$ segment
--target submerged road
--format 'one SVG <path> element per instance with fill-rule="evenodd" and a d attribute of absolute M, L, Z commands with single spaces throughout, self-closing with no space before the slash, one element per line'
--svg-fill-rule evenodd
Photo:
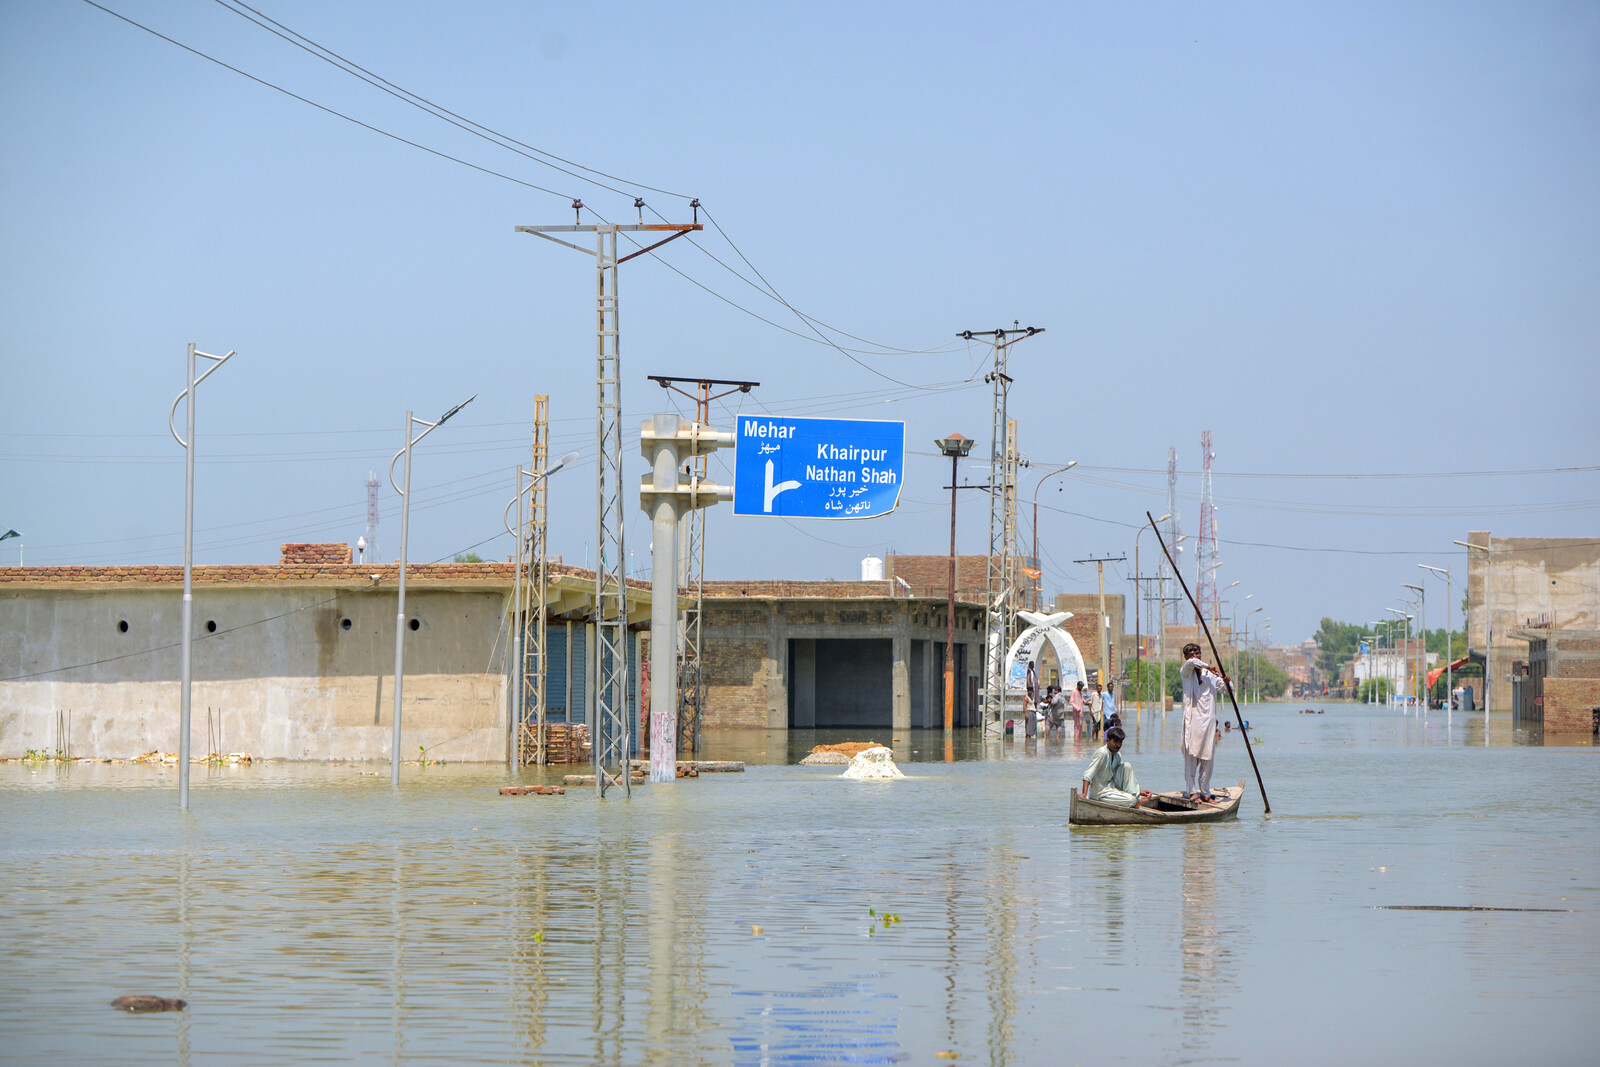
<path fill-rule="evenodd" d="M 175 811 L 171 766 L 0 764 L 0 1060 L 272 1063 L 333 1061 L 538 1063 L 1244 1063 L 1587 1062 L 1600 1029 L 1600 750 L 1519 745 L 1482 747 L 1481 720 L 1332 703 L 1321 716 L 1298 716 L 1299 704 L 1248 709 L 1275 814 L 1264 818 L 1252 784 L 1236 822 L 1181 828 L 1068 828 L 1067 796 L 1094 747 L 1075 743 L 1008 742 L 998 759 L 963 744 L 947 764 L 938 732 L 712 736 L 702 758 L 746 760 L 747 772 L 637 787 L 631 802 L 574 790 L 563 796 L 499 797 L 499 785 L 558 782 L 569 766 L 517 776 L 486 766 L 407 767 L 396 794 L 382 766 L 275 764 L 195 768 L 191 814 Z M 891 741 L 906 779 L 842 782 L 838 768 L 792 766 L 813 742 L 842 739 Z M 1176 715 L 1133 736 L 1124 753 L 1149 789 L 1181 782 Z M 185 1011 L 133 1016 L 106 1006 L 125 993 L 182 997 Z M 1237 737 L 1220 746 L 1216 783 L 1250 777 Z"/>

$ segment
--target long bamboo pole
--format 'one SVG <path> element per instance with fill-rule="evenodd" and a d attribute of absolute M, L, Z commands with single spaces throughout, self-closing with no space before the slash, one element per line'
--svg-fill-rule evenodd
<path fill-rule="evenodd" d="M 1147 510 L 1147 518 L 1175 575 L 1194 609 L 1213 652 L 1214 659 L 1220 664 L 1222 659 L 1204 617 L 1168 550 L 1152 516 Z M 1242 716 L 1230 682 L 1226 687 L 1247 752 L 1256 778 L 1266 814 L 1271 814 L 1270 805 Z"/>

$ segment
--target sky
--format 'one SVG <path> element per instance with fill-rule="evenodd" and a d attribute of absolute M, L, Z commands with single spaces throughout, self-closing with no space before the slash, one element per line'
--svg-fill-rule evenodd
<path fill-rule="evenodd" d="M 1107 570 L 1108 590 L 1128 593 L 1139 524 L 1166 511 L 1167 449 L 1177 448 L 1181 529 L 1197 535 L 1202 431 L 1212 431 L 1223 615 L 1244 607 L 1277 643 L 1299 643 L 1327 616 L 1363 623 L 1398 605 L 1405 582 L 1429 586 L 1429 626 L 1442 624 L 1443 585 L 1416 564 L 1464 569 L 1467 530 L 1503 536 L 1600 536 L 1600 7 L 1591 3 L 639 4 L 258 1 L 260 14 L 398 87 L 528 146 L 512 151 L 360 81 L 216 0 L 103 0 L 104 6 L 189 50 L 80 0 L 15 0 L 0 6 L 0 510 L 3 564 L 180 564 L 185 466 L 165 420 L 184 383 L 185 348 L 236 353 L 197 392 L 196 562 L 274 563 L 284 541 L 350 541 L 365 533 L 367 473 L 381 479 L 379 559 L 399 552 L 399 499 L 384 478 L 408 409 L 429 420 L 474 393 L 477 400 L 416 449 L 409 559 L 509 555 L 502 515 L 528 454 L 534 394 L 549 394 L 553 449 L 584 457 L 550 479 L 550 551 L 583 565 L 596 539 L 593 258 L 513 231 L 517 225 L 596 220 L 626 220 L 638 195 L 663 219 L 687 222 L 698 196 L 704 232 L 622 266 L 619 282 L 629 555 L 647 572 L 649 527 L 635 499 L 640 421 L 674 403 L 647 374 L 759 380 L 759 388 L 713 407 L 713 424 L 729 430 L 738 412 L 890 419 L 906 423 L 906 485 L 893 515 L 857 522 L 708 515 L 707 578 L 853 578 L 865 555 L 947 552 L 949 468 L 932 441 L 958 431 L 989 447 L 988 347 L 957 334 L 1019 324 L 1046 329 L 1011 349 L 1024 547 L 1031 546 L 1035 497 L 1046 594 L 1095 590 L 1090 556 L 1128 556 Z M 983 493 L 960 494 L 958 550 L 984 552 L 989 508 Z M 986 458 L 963 467 L 962 481 L 986 482 Z M 1147 575 L 1157 548 L 1148 534 L 1137 546 Z"/>

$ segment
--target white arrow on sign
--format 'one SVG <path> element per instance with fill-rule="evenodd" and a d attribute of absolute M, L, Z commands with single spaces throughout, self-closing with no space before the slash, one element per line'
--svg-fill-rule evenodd
<path fill-rule="evenodd" d="M 774 499 L 782 492 L 801 487 L 801 482 L 794 480 L 787 480 L 774 485 L 774 464 L 773 460 L 767 460 L 765 467 L 764 513 L 771 513 Z"/>

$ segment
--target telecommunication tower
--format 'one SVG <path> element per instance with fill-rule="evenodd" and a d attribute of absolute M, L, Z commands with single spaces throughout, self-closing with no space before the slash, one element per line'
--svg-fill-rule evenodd
<path fill-rule="evenodd" d="M 1218 563 L 1212 481 L 1212 463 L 1214 456 L 1211 431 L 1205 429 L 1201 436 L 1202 458 L 1202 472 L 1199 539 L 1196 556 L 1198 570 L 1196 598 L 1200 611 L 1209 615 L 1209 620 L 1215 622 L 1219 612 L 1217 579 L 1216 572 Z M 1203 621 L 1197 615 L 1196 625 Z"/>
<path fill-rule="evenodd" d="M 374 563 L 381 562 L 379 547 L 379 482 L 374 471 L 369 471 L 369 477 L 366 483 L 367 499 L 367 510 L 365 535 L 366 547 L 365 561 Z"/>
<path fill-rule="evenodd" d="M 1166 540 L 1175 555 L 1181 554 L 1182 546 L 1180 542 L 1181 530 L 1177 486 L 1177 463 L 1175 446 L 1169 446 L 1169 455 L 1167 469 L 1167 511 L 1171 517 L 1168 522 Z M 1163 602 L 1162 609 L 1169 623 L 1176 625 L 1182 623 L 1181 614 L 1176 601 Z M 1161 597 L 1166 597 L 1163 584 Z M 1158 564 L 1158 575 L 1162 569 Z"/>

